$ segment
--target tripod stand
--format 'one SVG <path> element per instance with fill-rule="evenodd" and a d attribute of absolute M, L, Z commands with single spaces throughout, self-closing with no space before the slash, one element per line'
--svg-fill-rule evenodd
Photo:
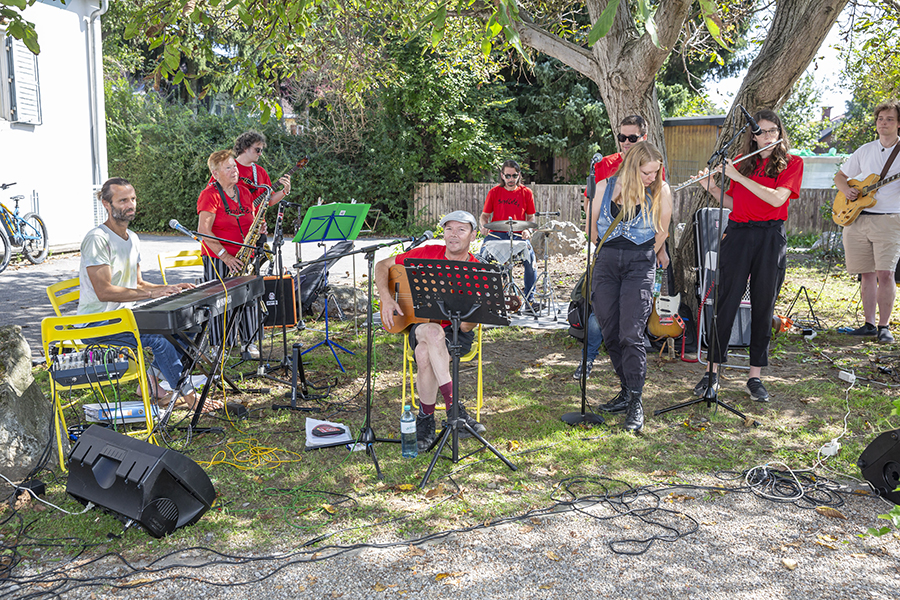
<path fill-rule="evenodd" d="M 721 270 L 720 250 L 723 235 L 720 229 L 716 234 L 715 251 L 716 258 L 715 273 L 715 288 L 713 296 L 713 307 L 709 337 L 708 366 L 709 385 L 707 386 L 703 396 L 654 411 L 655 416 L 671 411 L 692 406 L 706 401 L 708 409 L 713 405 L 721 407 L 741 418 L 746 422 L 749 418 L 738 410 L 718 398 L 718 385 L 713 383 L 713 377 L 718 375 L 713 371 L 714 364 L 712 359 L 717 353 L 717 349 L 722 342 L 719 338 L 718 331 L 718 320 L 719 286 Z M 729 141 L 724 144 L 722 148 L 715 152 L 708 162 L 711 178 L 713 169 L 721 166 L 724 179 L 724 167 L 727 160 L 727 151 L 748 126 L 746 125 L 737 131 Z M 725 187 L 724 181 L 720 189 L 718 224 L 721 228 L 723 222 Z M 753 420 L 754 426 L 759 426 L 758 422 Z M 701 340 L 698 339 L 698 354 Z"/>
<path fill-rule="evenodd" d="M 438 446 L 419 488 L 426 485 L 446 443 L 452 438 L 452 462 L 459 462 L 459 430 L 464 429 L 501 460 L 514 472 L 517 468 L 459 416 L 459 365 L 461 354 L 461 346 L 458 341 L 459 328 L 463 320 L 469 323 L 508 325 L 503 288 L 499 270 L 496 266 L 462 261 L 407 259 L 405 263 L 416 318 L 432 320 L 450 320 L 453 335 L 450 346 L 451 361 L 452 403 L 448 420 L 440 436 L 431 446 Z"/>

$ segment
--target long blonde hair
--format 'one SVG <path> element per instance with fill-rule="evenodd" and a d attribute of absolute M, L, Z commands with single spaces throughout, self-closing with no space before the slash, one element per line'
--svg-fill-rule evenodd
<path fill-rule="evenodd" d="M 631 147 L 625 155 L 623 163 L 618 171 L 618 176 L 621 183 L 620 199 L 624 213 L 623 219 L 633 219 L 639 211 L 643 216 L 645 224 L 651 224 L 655 232 L 662 228 L 661 219 L 660 197 L 663 182 L 662 175 L 663 158 L 661 153 L 654 145 L 647 141 L 642 141 Z M 654 181 L 649 187 L 645 188 L 641 180 L 640 168 L 644 165 L 654 161 L 659 162 L 660 168 Z M 649 212 L 645 199 L 648 193 L 650 197 L 650 203 Z"/>

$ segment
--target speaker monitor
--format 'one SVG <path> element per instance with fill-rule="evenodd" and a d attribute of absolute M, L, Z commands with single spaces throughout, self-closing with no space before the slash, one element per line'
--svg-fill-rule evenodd
<path fill-rule="evenodd" d="M 265 289 L 264 300 L 268 312 L 265 321 L 265 328 L 278 327 L 284 325 L 291 327 L 297 324 L 297 304 L 294 281 L 291 275 L 283 275 L 281 278 L 274 276 L 268 276 L 264 278 Z M 280 294 L 278 293 L 279 279 L 281 279 Z"/>
<path fill-rule="evenodd" d="M 138 440 L 97 425 L 92 425 L 81 435 L 72 449 L 67 464 L 69 473 L 66 491 L 83 504 L 91 502 L 112 512 L 124 520 L 132 520 L 140 524 L 152 535 L 158 538 L 172 533 L 175 529 L 195 523 L 211 506 L 217 494 L 209 478 L 199 465 L 182 454 Z"/>
<path fill-rule="evenodd" d="M 900 505 L 900 492 L 896 491 L 900 483 L 900 429 L 883 433 L 870 443 L 859 457 L 857 464 L 862 472 L 864 478 L 872 484 L 881 496 L 896 504 Z"/>

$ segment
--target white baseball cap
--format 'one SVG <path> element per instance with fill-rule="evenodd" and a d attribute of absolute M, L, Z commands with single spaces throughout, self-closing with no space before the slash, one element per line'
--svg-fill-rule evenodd
<path fill-rule="evenodd" d="M 478 224 L 474 216 L 469 212 L 461 210 L 457 210 L 450 213 L 443 217 L 439 223 L 440 226 L 444 226 L 448 221 L 454 221 L 468 223 L 472 226 L 473 230 L 478 228 Z"/>

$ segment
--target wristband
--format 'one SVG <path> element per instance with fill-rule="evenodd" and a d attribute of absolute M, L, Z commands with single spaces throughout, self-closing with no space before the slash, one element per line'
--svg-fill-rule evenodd
<path fill-rule="evenodd" d="M 227 254 L 227 250 L 223 247 L 217 254 L 218 257 L 221 258 L 226 254 Z"/>

